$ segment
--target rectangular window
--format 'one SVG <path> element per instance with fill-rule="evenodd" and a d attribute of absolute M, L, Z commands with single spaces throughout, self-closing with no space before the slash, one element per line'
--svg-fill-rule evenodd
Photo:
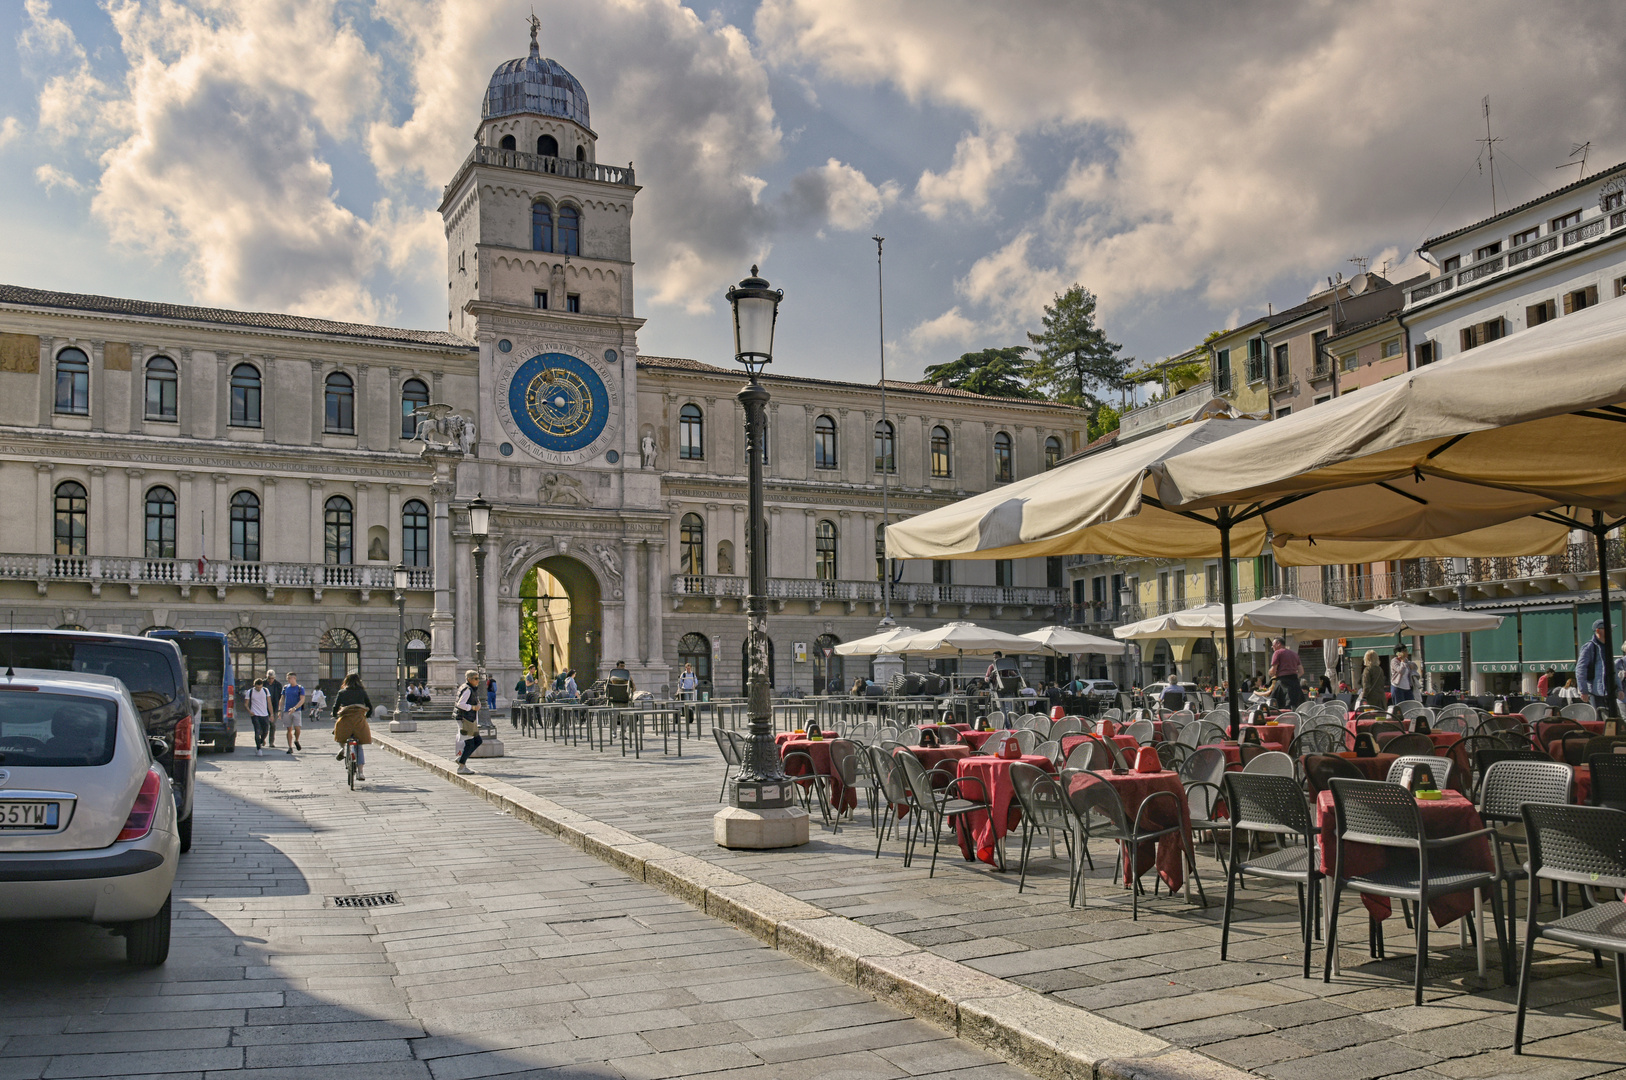
<path fill-rule="evenodd" d="M 1263 339 L 1255 338 L 1248 341 L 1247 370 L 1246 374 L 1249 382 L 1255 383 L 1265 380 L 1264 345 Z"/>
<path fill-rule="evenodd" d="M 1312 404 L 1320 404 L 1331 400 L 1332 395 L 1328 394 L 1315 398 Z"/>
<path fill-rule="evenodd" d="M 1400 355 L 1402 351 L 1402 343 L 1400 338 L 1395 338 L 1382 343 L 1381 354 L 1382 358 L 1391 358 Z"/>
<path fill-rule="evenodd" d="M 1219 576 L 1219 568 L 1217 564 L 1211 564 L 1205 567 L 1205 602 L 1214 602 L 1220 600 L 1221 583 Z"/>
<path fill-rule="evenodd" d="M 1014 565 L 1012 559 L 995 560 L 995 585 L 999 587 L 1012 587 L 1014 583 Z"/>
<path fill-rule="evenodd" d="M 1463 352 L 1506 336 L 1506 321 L 1500 317 L 1477 325 L 1463 328 L 1460 332 L 1461 348 Z"/>
<path fill-rule="evenodd" d="M 1283 406 L 1276 409 L 1275 416 L 1278 418 L 1284 417 L 1290 415 L 1292 412 L 1292 406 Z"/>
<path fill-rule="evenodd" d="M 566 301 L 566 311 L 570 313 L 581 313 L 581 302 L 579 294 L 567 294 Z"/>
<path fill-rule="evenodd" d="M 1092 601 L 1098 604 L 1105 604 L 1109 599 L 1107 588 L 1107 578 L 1103 576 L 1097 576 L 1092 579 L 1091 583 Z"/>
<path fill-rule="evenodd" d="M 534 305 L 537 310 L 547 310 L 549 306 L 548 301 L 548 292 L 545 290 L 537 290 L 534 294 Z"/>
<path fill-rule="evenodd" d="M 1527 307 L 1526 316 L 1526 324 L 1531 327 L 1539 325 L 1556 317 L 1556 304 L 1554 300 L 1549 299 Z"/>
<path fill-rule="evenodd" d="M 1063 560 L 1061 556 L 1048 556 L 1046 560 L 1046 587 L 1054 589 L 1063 588 Z"/>
<path fill-rule="evenodd" d="M 1582 216 L 1582 210 L 1577 209 L 1561 217 L 1553 219 L 1550 226 L 1550 231 L 1557 232 L 1579 223 Z"/>
<path fill-rule="evenodd" d="M 1564 301 L 1564 311 L 1566 315 L 1576 312 L 1588 307 L 1595 306 L 1598 302 L 1598 294 L 1597 287 L 1593 285 L 1566 294 Z"/>
<path fill-rule="evenodd" d="M 1454 272 L 1460 268 L 1461 262 L 1461 257 L 1455 255 L 1446 259 L 1442 264 L 1442 272 L 1448 274 Z"/>
<path fill-rule="evenodd" d="M 1626 276 L 1614 279 L 1614 295 L 1618 298 L 1626 296 Z"/>
<path fill-rule="evenodd" d="M 1415 366 L 1420 367 L 1434 362 L 1438 357 L 1437 344 L 1431 341 L 1423 341 L 1414 348 L 1415 358 Z"/>
<path fill-rule="evenodd" d="M 1603 197 L 1600 204 L 1601 210 L 1606 213 L 1621 209 L 1626 203 L 1626 192 L 1614 191 Z"/>
<path fill-rule="evenodd" d="M 1169 575 L 1166 571 L 1158 574 L 1157 581 L 1157 598 L 1160 606 L 1166 608 L 1169 598 Z"/>
<path fill-rule="evenodd" d="M 948 560 L 932 560 L 932 580 L 935 585 L 952 585 L 952 562 Z"/>
<path fill-rule="evenodd" d="M 1501 253 L 1501 244 L 1499 241 L 1477 248 L 1474 254 L 1475 261 L 1491 258 Z"/>
<path fill-rule="evenodd" d="M 1215 373 L 1214 384 L 1216 389 L 1224 393 L 1231 389 L 1230 349 L 1218 349 L 1215 354 Z"/>
<path fill-rule="evenodd" d="M 1184 607 L 1186 596 L 1186 590 L 1187 582 L 1185 572 L 1182 570 L 1172 575 L 1173 599 L 1177 606 Z"/>
<path fill-rule="evenodd" d="M 1274 347 L 1274 363 L 1273 382 L 1278 386 L 1285 385 L 1288 379 L 1290 370 L 1289 361 L 1289 348 L 1287 344 L 1282 344 Z"/>
<path fill-rule="evenodd" d="M 1514 234 L 1511 239 L 1511 246 L 1517 247 L 1535 241 L 1539 236 L 1541 227 L 1537 226 Z"/>
<path fill-rule="evenodd" d="M 1347 372 L 1351 372 L 1356 370 L 1358 366 L 1358 353 L 1349 353 L 1340 358 L 1340 366 L 1342 371 Z"/>

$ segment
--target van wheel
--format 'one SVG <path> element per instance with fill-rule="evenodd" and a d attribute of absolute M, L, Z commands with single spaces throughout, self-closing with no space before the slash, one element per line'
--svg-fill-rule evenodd
<path fill-rule="evenodd" d="M 172 898 L 167 897 L 159 912 L 149 918 L 127 924 L 125 928 L 127 962 L 135 966 L 157 966 L 166 962 L 170 949 L 172 906 Z"/>
<path fill-rule="evenodd" d="M 192 846 L 193 825 L 194 815 L 189 815 L 185 818 L 177 821 L 177 830 L 180 841 L 180 851 L 184 853 L 189 852 Z"/>
<path fill-rule="evenodd" d="M 216 748 L 221 750 L 227 754 L 232 754 L 236 751 L 235 734 L 234 732 L 224 737 L 216 743 Z"/>

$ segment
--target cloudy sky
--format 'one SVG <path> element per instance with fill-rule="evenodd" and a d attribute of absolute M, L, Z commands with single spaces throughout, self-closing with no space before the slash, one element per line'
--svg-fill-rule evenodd
<path fill-rule="evenodd" d="M 1477 164 L 1488 93 L 1498 136 L 1496 180 L 1502 208 L 1575 179 L 1570 149 L 1590 140 L 1589 171 L 1626 159 L 1626 7 L 1592 2 L 1232 0 L 1070 0 L 536 0 L 544 50 L 582 80 L 590 99 L 600 162 L 634 162 L 641 185 L 634 235 L 642 352 L 726 362 L 729 340 L 721 293 L 755 261 L 786 293 L 777 353 L 784 369 L 863 380 L 876 377 L 875 233 L 885 234 L 888 360 L 902 377 L 971 348 L 1020 343 L 1054 293 L 1077 281 L 1100 294 L 1107 331 L 1143 361 L 1171 354 L 1267 306 L 1291 305 L 1358 255 L 1396 276 L 1414 272 L 1417 242 L 1490 212 L 1490 176 Z M 491 69 L 527 49 L 528 0 L 29 0 L 0 4 L 0 282 L 444 329 L 444 236 L 434 211 L 442 186 L 467 152 Z"/>

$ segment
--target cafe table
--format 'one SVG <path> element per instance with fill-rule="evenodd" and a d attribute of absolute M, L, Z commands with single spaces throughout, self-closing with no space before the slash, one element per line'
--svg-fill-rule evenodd
<path fill-rule="evenodd" d="M 948 774 L 952 769 L 953 764 L 970 756 L 972 751 L 969 746 L 957 744 L 931 747 L 917 746 L 909 746 L 902 749 L 917 759 L 928 772 L 945 762 L 950 763 L 949 769 L 943 771 Z M 950 777 L 946 777 L 938 786 L 946 786 Z"/>
<path fill-rule="evenodd" d="M 1171 770 L 1143 773 L 1131 769 L 1123 774 L 1102 770 L 1089 773 L 1109 784 L 1122 802 L 1126 820 L 1132 826 L 1143 802 L 1156 792 L 1167 792 L 1175 796 L 1181 830 L 1138 845 L 1133 858 L 1133 870 L 1126 861 L 1123 883 L 1129 886 L 1155 865 L 1159 876 L 1172 893 L 1181 890 L 1185 883 L 1184 870 L 1188 862 L 1195 872 L 1188 802 L 1179 774 Z M 1169 799 L 1156 799 L 1143 824 L 1156 829 L 1173 825 L 1175 811 Z M 1069 773 L 1069 785 L 1080 783 L 1076 774 Z"/>
<path fill-rule="evenodd" d="M 957 778 L 976 780 L 977 784 L 962 784 L 960 789 L 964 798 L 986 797 L 992 812 L 980 811 L 958 816 L 955 820 L 957 837 L 962 853 L 968 862 L 974 857 L 1003 869 L 1002 842 L 1007 833 L 1020 822 L 1020 812 L 1010 774 L 1011 766 L 1018 760 L 1052 773 L 1056 772 L 1054 764 L 1043 755 L 1025 755 L 1016 759 L 1004 759 L 986 755 L 960 758 L 956 763 Z"/>
<path fill-rule="evenodd" d="M 960 737 L 963 743 L 972 749 L 977 750 L 992 737 L 997 733 L 992 730 L 982 731 L 963 729 L 958 725 L 954 726 L 960 730 Z"/>
<path fill-rule="evenodd" d="M 1102 740 L 1116 745 L 1127 761 L 1132 760 L 1138 751 L 1139 745 L 1133 736 L 1118 734 Z M 1063 762 L 1075 746 L 1100 737 L 1084 734 L 1062 736 L 1060 741 Z"/>
<path fill-rule="evenodd" d="M 1261 743 L 1285 750 L 1292 742 L 1296 733 L 1296 724 L 1242 724 L 1240 730 L 1254 730 L 1258 735 Z"/>
<path fill-rule="evenodd" d="M 828 779 L 831 806 L 839 813 L 857 810 L 857 792 L 846 787 L 832 769 L 830 757 L 830 739 L 812 740 L 789 733 L 782 733 L 775 737 L 782 760 L 792 754 L 804 754 L 812 763 L 812 773 L 805 761 L 800 759 L 784 762 L 786 776 L 822 775 Z"/>

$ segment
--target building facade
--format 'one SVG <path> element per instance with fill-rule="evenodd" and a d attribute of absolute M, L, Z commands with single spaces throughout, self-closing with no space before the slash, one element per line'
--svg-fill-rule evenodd
<path fill-rule="evenodd" d="M 630 220 L 638 190 L 633 169 L 599 165 L 586 92 L 563 67 L 541 55 L 533 34 L 530 52 L 492 74 L 470 154 L 447 184 L 440 208 L 447 236 L 448 329 L 417 331 L 0 286 L 0 478 L 13 506 L 36 508 L 0 520 L 0 588 L 18 626 L 70 626 L 135 633 L 157 626 L 232 631 L 241 673 L 267 664 L 330 684 L 353 669 L 375 688 L 395 681 L 397 651 L 405 647 L 410 675 L 447 687 L 480 653 L 505 698 L 533 647 L 546 667 L 573 666 L 583 683 L 623 658 L 642 689 L 670 687 L 684 662 L 694 663 L 718 694 L 741 689 L 746 488 L 739 372 L 690 361 L 638 356 Z M 824 381 L 781 370 L 764 380 L 772 395 L 767 469 L 774 681 L 779 689 L 810 689 L 853 674 L 823 650 L 872 631 L 890 596 L 893 616 L 923 628 L 956 618 L 991 620 L 1015 633 L 1066 618 L 1060 560 L 888 565 L 876 555 L 879 525 L 1045 469 L 1083 444 L 1085 413 L 1049 403 L 988 398 L 927 384 L 889 383 L 884 416 L 878 385 Z M 489 530 L 477 552 L 466 507 L 478 494 L 492 505 Z M 403 639 L 392 581 L 398 563 L 409 569 Z"/>

